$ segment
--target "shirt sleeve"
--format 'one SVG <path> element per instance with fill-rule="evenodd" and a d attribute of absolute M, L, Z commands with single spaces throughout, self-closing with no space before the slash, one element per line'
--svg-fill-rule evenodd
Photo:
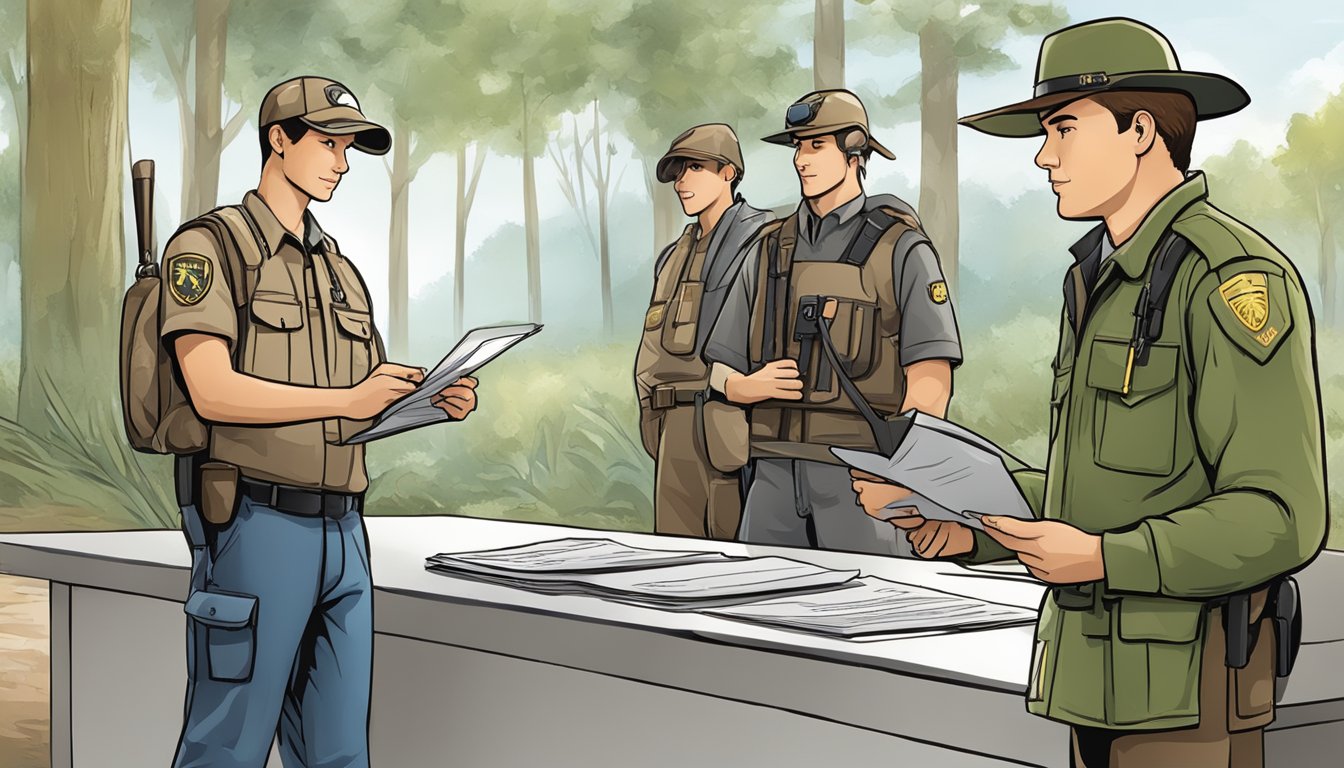
<path fill-rule="evenodd" d="M 170 242 L 165 250 L 161 268 L 161 289 L 160 304 L 161 336 L 165 341 L 181 333 L 203 333 L 224 338 L 228 342 L 231 352 L 237 337 L 237 315 L 227 269 L 223 267 L 217 245 L 212 237 L 199 227 L 181 233 Z"/>
<path fill-rule="evenodd" d="M 1314 353 L 1313 326 L 1305 295 L 1296 277 L 1273 264 L 1250 261 L 1242 268 L 1268 279 L 1269 326 L 1281 332 L 1274 337 L 1237 319 L 1222 301 L 1217 273 L 1208 273 L 1192 293 L 1187 325 L 1194 394 L 1189 406 L 1200 460 L 1209 478 L 1212 493 L 1195 504 L 1147 519 L 1133 529 L 1104 533 L 1102 544 L 1107 586 L 1117 591 L 1195 598 L 1211 597 L 1250 589 L 1309 561 L 1322 547 L 1326 530 L 1326 503 L 1322 437 L 1323 430 Z"/>
<path fill-rule="evenodd" d="M 936 253 L 928 243 L 922 242 L 906 250 L 901 262 L 896 264 L 896 273 L 899 277 L 898 292 L 901 313 L 900 344 L 899 354 L 902 367 L 924 360 L 937 359 L 949 360 L 954 367 L 961 363 L 962 351 L 953 306 Z"/>
<path fill-rule="evenodd" d="M 704 360 L 712 366 L 717 363 L 743 373 L 750 372 L 749 350 L 752 306 L 755 289 L 760 250 L 764 245 L 757 245 L 745 258 L 725 296 L 723 306 L 709 334 L 703 354 Z"/>

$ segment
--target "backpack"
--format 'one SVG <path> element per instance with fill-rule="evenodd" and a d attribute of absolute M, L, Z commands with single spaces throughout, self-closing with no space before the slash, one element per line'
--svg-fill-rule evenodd
<path fill-rule="evenodd" d="M 200 452 L 208 446 L 209 429 L 192 408 L 175 356 L 162 342 L 160 316 L 162 281 L 153 246 L 149 245 L 152 231 L 152 215 L 146 202 L 152 198 L 153 176 L 152 161 L 138 161 L 132 171 L 140 254 L 135 281 L 126 292 L 123 304 L 120 343 L 120 389 L 125 433 L 134 450 L 150 453 L 184 455 Z M 231 288 L 238 313 L 238 338 L 234 345 L 235 369 L 241 360 L 246 328 L 246 306 L 257 279 L 257 271 L 263 260 L 263 241 L 254 221 L 242 206 L 222 206 L 183 224 L 172 237 L 194 228 L 203 228 L 219 246 L 221 268 Z"/>

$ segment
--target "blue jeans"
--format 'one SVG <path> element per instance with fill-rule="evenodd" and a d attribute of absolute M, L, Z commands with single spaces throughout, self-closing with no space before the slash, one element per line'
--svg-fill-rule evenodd
<path fill-rule="evenodd" d="M 368 768 L 367 733 L 372 670 L 372 592 L 367 537 L 361 514 L 351 512 L 340 520 L 289 515 L 244 497 L 233 520 L 194 558 L 186 637 L 188 678 L 185 720 L 174 763 L 175 768 L 263 767 L 276 732 L 285 768 Z"/>

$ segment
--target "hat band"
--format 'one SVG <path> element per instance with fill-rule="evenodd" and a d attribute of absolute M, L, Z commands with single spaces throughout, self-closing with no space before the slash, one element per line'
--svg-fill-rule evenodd
<path fill-rule="evenodd" d="M 1088 73 L 1052 78 L 1040 82 L 1035 86 L 1034 93 L 1036 98 L 1063 92 L 1085 90 L 1097 90 L 1107 87 L 1111 80 L 1105 72 Z"/>

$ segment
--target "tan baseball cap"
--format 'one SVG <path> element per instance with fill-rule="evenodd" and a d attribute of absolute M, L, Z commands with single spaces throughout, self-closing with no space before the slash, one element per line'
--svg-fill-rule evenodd
<path fill-rule="evenodd" d="M 737 173 L 737 179 L 741 179 L 745 170 L 738 137 L 729 125 L 714 123 L 692 127 L 674 139 L 668 151 L 659 161 L 656 167 L 656 178 L 663 183 L 672 182 L 677 178 L 681 159 L 713 161 L 733 166 Z"/>
<path fill-rule="evenodd" d="M 895 155 L 872 136 L 870 131 L 865 107 L 855 94 L 847 90 L 836 89 L 817 91 L 807 94 L 788 108 L 785 118 L 785 130 L 763 138 L 766 142 L 783 145 L 792 145 L 796 139 L 839 133 L 852 128 L 860 128 L 866 138 L 866 146 L 886 158 L 894 161 Z"/>
<path fill-rule="evenodd" d="M 355 135 L 353 147 L 373 155 L 383 155 L 390 149 L 391 137 L 387 129 L 366 119 L 355 97 L 346 86 L 326 78 L 304 76 L 291 79 L 274 86 L 265 97 L 260 108 L 258 125 L 264 129 L 275 123 L 298 117 L 314 130 L 331 135 Z"/>

